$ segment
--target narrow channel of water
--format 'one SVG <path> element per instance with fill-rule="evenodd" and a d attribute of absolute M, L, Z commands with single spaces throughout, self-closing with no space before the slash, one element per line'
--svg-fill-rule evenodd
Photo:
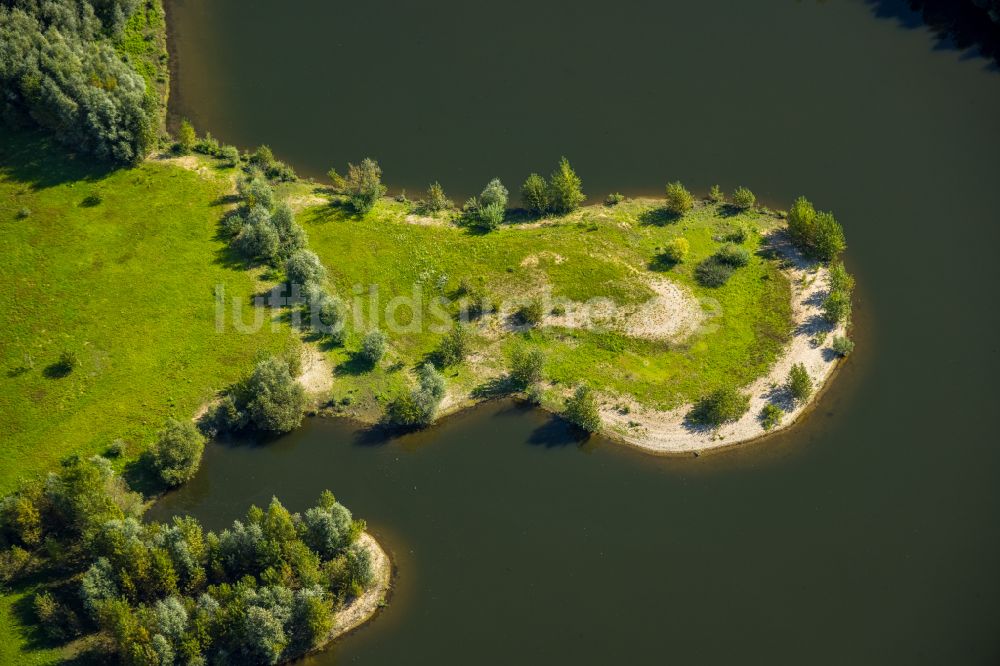
<path fill-rule="evenodd" d="M 837 213 L 849 235 L 848 261 L 859 282 L 856 322 L 857 351 L 806 423 L 754 446 L 700 459 L 654 459 L 599 440 L 579 447 L 547 415 L 500 402 L 465 413 L 425 432 L 386 442 L 368 442 L 350 424 L 311 418 L 303 429 L 267 446 L 211 446 L 199 477 L 153 509 L 155 518 L 187 510 L 217 528 L 274 494 L 301 510 L 326 486 L 371 524 L 399 565 L 398 592 L 382 616 L 317 659 L 316 663 L 556 663 L 993 664 L 1000 658 L 1000 447 L 996 446 L 1000 261 L 1000 75 L 989 61 L 941 45 L 899 1 L 576 2 L 570 12 L 557 3 L 330 3 L 313 0 L 273 3 L 169 1 L 177 69 L 173 110 L 224 140 L 247 146 L 265 142 L 307 175 L 371 154 L 382 162 L 389 183 L 412 194 L 438 178 L 456 199 L 498 175 L 513 188 L 532 170 L 548 171 L 561 153 L 572 158 L 590 194 L 656 191 L 677 177 L 694 187 L 749 185 L 767 202 L 784 208 L 800 192 Z"/>

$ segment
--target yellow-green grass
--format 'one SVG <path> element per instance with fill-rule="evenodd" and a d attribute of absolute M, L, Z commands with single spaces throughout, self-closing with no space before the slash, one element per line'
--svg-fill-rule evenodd
<path fill-rule="evenodd" d="M 216 330 L 214 288 L 223 284 L 227 296 L 248 297 L 257 287 L 252 275 L 228 262 L 224 242 L 216 238 L 222 200 L 229 187 L 227 178 L 209 179 L 173 165 L 147 163 L 133 169 L 104 172 L 89 167 L 87 160 L 61 155 L 36 136 L 5 133 L 0 136 L 0 346 L 0 456 L 0 492 L 10 491 L 20 477 L 49 471 L 67 454 L 101 452 L 115 439 L 124 439 L 131 458 L 144 448 L 168 416 L 188 418 L 217 391 L 246 372 L 260 353 L 285 349 L 293 340 L 286 326 L 266 326 L 255 336 Z M 75 352 L 81 364 L 64 377 L 54 365 L 63 351 Z M 100 203 L 86 201 L 96 195 Z"/>
<path fill-rule="evenodd" d="M 510 346 L 526 342 L 545 350 L 547 378 L 565 387 L 583 381 L 603 391 L 634 396 L 639 402 L 663 409 L 694 400 L 723 385 L 742 385 L 765 373 L 791 335 L 790 285 L 775 260 L 758 255 L 765 234 L 782 223 L 775 216 L 759 211 L 736 213 L 718 205 L 702 204 L 678 220 L 662 213 L 662 202 L 641 199 L 614 207 L 592 206 L 542 224 L 511 224 L 486 234 L 410 216 L 410 205 L 384 199 L 362 219 L 333 204 L 306 207 L 298 217 L 310 234 L 310 244 L 328 267 L 332 289 L 350 303 L 356 285 L 378 284 L 383 309 L 391 297 L 409 295 L 417 283 L 425 294 L 454 298 L 459 283 L 480 284 L 494 297 L 507 302 L 532 294 L 548 283 L 554 297 L 582 301 L 601 296 L 626 305 L 640 303 L 654 296 L 649 286 L 651 278 L 669 279 L 690 290 L 706 311 L 708 326 L 679 343 L 638 339 L 621 333 L 550 327 L 504 335 L 498 341 L 482 335 L 473 340 L 476 365 L 463 364 L 445 373 L 452 384 L 469 391 L 483 383 L 483 369 L 502 372 Z M 329 350 L 332 363 L 341 367 L 334 382 L 334 398 L 350 395 L 357 415 L 369 416 L 408 381 L 405 371 L 428 357 L 443 336 L 425 326 L 416 333 L 389 333 L 390 359 L 373 372 L 352 365 L 351 359 L 360 342 L 361 331 L 352 331 L 343 347 Z M 753 254 L 749 266 L 738 269 L 726 285 L 719 288 L 701 287 L 694 278 L 694 266 L 720 248 L 722 236 L 740 224 L 756 229 L 743 244 Z M 656 262 L 657 249 L 679 235 L 689 240 L 691 250 L 685 262 L 670 268 Z M 424 322 L 438 322 L 427 307 Z"/>

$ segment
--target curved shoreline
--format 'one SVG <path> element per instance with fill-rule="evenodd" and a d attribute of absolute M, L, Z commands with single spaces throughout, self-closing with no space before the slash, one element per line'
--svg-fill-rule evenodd
<path fill-rule="evenodd" d="M 333 625 L 328 635 L 309 652 L 310 654 L 320 652 L 328 648 L 334 641 L 358 628 L 373 618 L 385 604 L 390 588 L 392 576 L 392 566 L 390 557 L 375 538 L 369 532 L 363 532 L 357 542 L 364 546 L 371 555 L 374 578 L 371 587 L 335 613 Z"/>

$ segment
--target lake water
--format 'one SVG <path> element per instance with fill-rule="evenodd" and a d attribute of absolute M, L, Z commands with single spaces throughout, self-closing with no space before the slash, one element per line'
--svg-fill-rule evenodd
<path fill-rule="evenodd" d="M 1000 214 L 1000 73 L 989 61 L 941 43 L 899 2 L 532 2 L 338 3 L 298 0 L 282 3 L 174 0 L 169 3 L 177 70 L 172 112 L 241 147 L 265 143 L 307 176 L 371 155 L 381 160 L 389 186 L 415 194 L 436 178 L 458 199 L 498 175 L 514 190 L 529 171 L 549 172 L 561 153 L 570 157 L 594 199 L 611 191 L 656 194 L 667 180 L 680 179 L 696 190 L 747 184 L 772 206 L 785 207 L 800 193 L 836 213 L 848 232 L 848 265 L 857 276 L 856 351 L 805 423 L 756 445 L 697 459 L 656 459 L 599 439 L 577 445 L 551 416 L 504 402 L 463 413 L 426 432 L 382 442 L 343 422 L 310 418 L 302 429 L 266 446 L 210 446 L 197 479 L 153 508 L 154 518 L 185 510 L 218 528 L 276 494 L 298 511 L 330 487 L 391 550 L 398 568 L 397 589 L 388 608 L 374 621 L 313 660 L 318 664 L 547 663 L 993 664 L 1000 656 L 1000 448 L 997 444 Z"/>

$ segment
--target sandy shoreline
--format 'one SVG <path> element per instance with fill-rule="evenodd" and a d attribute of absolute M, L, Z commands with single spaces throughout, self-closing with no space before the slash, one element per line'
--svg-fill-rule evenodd
<path fill-rule="evenodd" d="M 328 636 L 314 648 L 313 652 L 323 651 L 335 640 L 359 627 L 374 616 L 386 601 L 391 581 L 392 572 L 391 559 L 372 535 L 366 532 L 359 537 L 358 543 L 367 549 L 371 555 L 374 579 L 370 588 L 336 613 L 333 626 Z"/>
<path fill-rule="evenodd" d="M 645 407 L 626 396 L 617 396 L 600 409 L 605 435 L 647 452 L 664 455 L 679 454 L 693 454 L 728 447 L 762 437 L 790 427 L 818 400 L 841 359 L 829 348 L 834 337 L 846 335 L 844 324 L 832 326 L 822 318 L 822 302 L 828 290 L 829 274 L 827 267 L 807 260 L 788 242 L 784 234 L 777 232 L 772 237 L 772 245 L 794 265 L 786 270 L 792 290 L 793 338 L 767 374 L 741 389 L 751 395 L 750 410 L 737 421 L 714 428 L 694 427 L 684 421 L 692 406 L 688 404 L 666 412 Z M 805 365 L 815 387 L 809 399 L 793 404 L 782 390 L 792 366 L 798 363 Z M 765 430 L 759 418 L 761 408 L 773 401 L 785 410 L 781 423 L 769 431 Z M 618 409 L 623 402 L 629 406 L 627 414 Z"/>

